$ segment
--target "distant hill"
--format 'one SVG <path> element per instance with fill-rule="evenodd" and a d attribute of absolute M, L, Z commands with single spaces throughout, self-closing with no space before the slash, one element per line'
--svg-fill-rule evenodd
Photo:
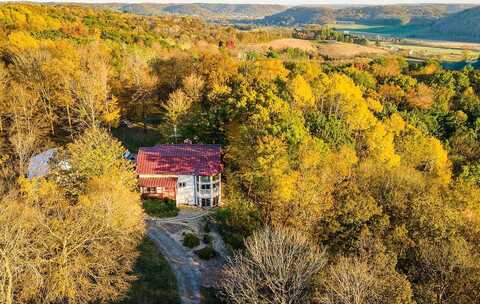
<path fill-rule="evenodd" d="M 94 6 L 121 12 L 125 12 L 143 15 L 163 15 L 167 14 L 184 15 L 197 16 L 209 19 L 255 19 L 278 13 L 288 8 L 285 6 L 279 5 L 245 4 L 221 4 L 199 3 L 175 4 L 141 3 L 128 4 L 124 3 L 103 3 L 101 4 L 95 4 Z"/>
<path fill-rule="evenodd" d="M 396 5 L 352 7 L 345 7 L 339 8 L 327 6 L 302 6 L 294 7 L 264 18 L 258 22 L 269 25 L 278 25 L 289 26 L 309 24 L 320 24 L 331 23 L 337 21 L 353 21 L 359 23 L 377 25 L 423 24 L 432 24 L 437 20 L 449 14 L 455 13 L 471 7 L 474 5 L 462 4 L 424 4 L 420 5 Z"/>
<path fill-rule="evenodd" d="M 268 16 L 259 21 L 261 23 L 267 25 L 290 26 L 294 26 L 308 24 L 322 24 L 334 22 L 335 18 L 334 9 L 329 7 L 307 7 L 297 6 L 278 13 L 270 16 Z"/>
<path fill-rule="evenodd" d="M 392 25 L 415 23 L 427 23 L 438 19 L 448 14 L 456 12 L 471 6 L 461 5 L 431 4 L 424 4 L 422 5 L 397 5 L 375 6 L 370 6 L 359 8 L 346 8 L 336 11 L 337 20 L 354 21 L 367 24 Z"/>
<path fill-rule="evenodd" d="M 451 39 L 456 40 L 460 40 L 480 41 L 480 5 L 472 8 L 447 16 L 437 21 L 432 27 L 432 33 L 440 33 L 445 36 Z"/>

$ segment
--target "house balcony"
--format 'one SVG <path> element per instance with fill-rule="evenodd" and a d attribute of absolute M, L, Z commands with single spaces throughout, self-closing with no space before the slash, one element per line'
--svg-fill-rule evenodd
<path fill-rule="evenodd" d="M 200 197 L 209 198 L 217 196 L 220 194 L 220 189 L 218 188 L 214 189 L 201 189 L 197 191 L 197 195 Z"/>

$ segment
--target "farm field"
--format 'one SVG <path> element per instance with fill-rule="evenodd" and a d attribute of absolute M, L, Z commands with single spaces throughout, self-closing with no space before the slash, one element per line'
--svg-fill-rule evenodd
<path fill-rule="evenodd" d="M 369 29 L 367 30 L 372 30 L 376 28 L 382 28 L 385 26 L 377 25 L 377 26 L 362 24 L 353 23 L 353 24 L 330 23 L 325 26 L 327 26 L 332 29 L 339 30 L 364 30 Z"/>
<path fill-rule="evenodd" d="M 438 40 L 418 39 L 401 39 L 405 44 L 425 46 L 440 48 L 457 49 L 467 50 L 480 51 L 480 43 L 467 42 L 447 41 Z"/>
<path fill-rule="evenodd" d="M 404 56 L 416 58 L 433 58 L 442 61 L 454 62 L 467 60 L 468 61 L 474 60 L 478 58 L 480 54 L 480 44 L 476 43 L 449 41 L 414 38 L 402 38 L 403 37 L 414 36 L 421 36 L 426 30 L 425 26 L 413 25 L 385 26 L 377 26 L 361 24 L 330 24 L 329 26 L 337 31 L 345 32 L 351 32 L 360 35 L 364 34 L 368 38 L 375 38 L 376 35 L 387 36 L 394 38 L 400 38 L 402 42 L 391 42 L 385 41 L 380 44 L 386 50 L 391 51 L 393 50 Z"/>
<path fill-rule="evenodd" d="M 345 32 L 355 32 L 353 33 L 376 35 L 374 34 L 382 35 L 402 37 L 410 37 L 420 35 L 426 31 L 426 27 L 424 26 L 412 24 L 391 26 L 372 25 L 358 24 L 334 24 L 331 28 Z"/>
<path fill-rule="evenodd" d="M 277 50 L 283 50 L 289 48 L 297 48 L 310 53 L 316 53 L 326 57 L 338 59 L 345 58 L 350 58 L 362 55 L 370 55 L 385 54 L 389 51 L 377 47 L 365 46 L 353 43 L 333 42 L 318 42 L 307 40 L 289 38 L 287 39 L 279 39 L 266 43 L 252 44 L 247 46 L 246 49 L 260 51 L 264 51 L 270 48 Z"/>
<path fill-rule="evenodd" d="M 414 45 L 406 44 L 384 43 L 384 47 L 395 50 L 402 55 L 415 58 L 433 58 L 442 61 L 456 61 L 473 60 L 477 59 L 480 55 L 480 50 L 472 50 L 456 48 L 450 48 L 438 46 L 439 47 L 432 46 Z"/>
<path fill-rule="evenodd" d="M 350 43 L 346 43 L 338 42 L 336 43 L 319 43 L 317 46 L 319 52 L 322 56 L 326 56 L 332 58 L 338 59 L 343 58 L 351 58 L 356 56 L 365 55 L 374 55 L 385 54 L 389 51 L 376 47 L 366 46 Z"/>
<path fill-rule="evenodd" d="M 292 38 L 287 38 L 283 39 L 279 39 L 271 41 L 266 43 L 262 43 L 251 45 L 249 46 L 255 48 L 259 50 L 265 50 L 271 48 L 279 50 L 290 48 L 297 48 L 309 52 L 314 52 L 317 50 L 314 43 L 312 41 Z"/>

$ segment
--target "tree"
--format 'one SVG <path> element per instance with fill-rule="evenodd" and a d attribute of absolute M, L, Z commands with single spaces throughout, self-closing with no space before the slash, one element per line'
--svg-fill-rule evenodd
<path fill-rule="evenodd" d="M 417 169 L 434 178 L 438 183 L 445 184 L 449 183 L 451 179 L 451 163 L 445 150 L 441 142 L 437 138 L 425 135 L 419 130 L 411 126 L 410 126 L 403 135 L 399 139 L 397 144 L 401 158 L 404 163 Z"/>
<path fill-rule="evenodd" d="M 39 242 L 43 235 L 38 233 L 36 222 L 39 211 L 28 207 L 23 204 L 8 197 L 0 202 L 0 303 L 10 304 L 23 302 L 27 299 L 35 297 L 37 289 L 42 281 L 40 269 L 42 265 L 38 262 L 41 257 L 40 253 L 35 247 L 40 246 Z M 23 285 L 27 288 L 18 288 Z M 31 238 L 33 234 L 36 238 Z"/>
<path fill-rule="evenodd" d="M 368 109 L 368 104 L 362 95 L 362 91 L 354 83 L 350 78 L 342 74 L 334 74 L 329 77 L 323 79 L 323 84 L 325 91 L 324 96 L 320 102 L 320 111 L 333 115 L 345 121 L 350 130 L 355 131 L 368 129 L 370 127 L 374 124 L 376 120 L 372 112 Z"/>
<path fill-rule="evenodd" d="M 190 108 L 192 104 L 192 99 L 187 96 L 180 88 L 169 95 L 169 98 L 163 106 L 166 112 L 165 114 L 168 121 L 173 127 L 174 131 L 174 141 L 177 142 L 177 127 L 181 120 L 186 114 Z"/>
<path fill-rule="evenodd" d="M 266 228 L 253 233 L 245 242 L 245 254 L 235 253 L 224 269 L 224 278 L 221 283 L 224 294 L 234 303 L 244 304 L 277 303 L 305 303 L 310 300 L 312 292 L 314 275 L 318 273 L 325 263 L 325 258 L 322 252 L 308 241 L 304 236 L 291 230 Z"/>
<path fill-rule="evenodd" d="M 66 192 L 74 197 L 78 197 L 84 191 L 87 181 L 93 178 L 112 173 L 116 173 L 119 180 L 125 187 L 131 191 L 135 190 L 136 182 L 136 176 L 133 169 L 133 164 L 122 156 L 126 150 L 119 141 L 115 139 L 105 130 L 101 128 L 92 128 L 84 131 L 84 133 L 59 153 L 55 161 L 52 165 L 52 178 L 55 179 L 57 184 L 62 185 Z"/>
<path fill-rule="evenodd" d="M 439 304 L 444 303 L 472 303 L 480 300 L 480 295 L 478 291 L 479 281 L 478 273 L 479 269 L 477 252 L 472 252 L 472 246 L 460 238 L 456 238 L 451 240 L 440 240 L 434 241 L 422 240 L 418 245 L 418 268 L 411 270 L 411 274 L 419 280 L 416 285 L 416 292 L 422 301 Z"/>
<path fill-rule="evenodd" d="M 395 153 L 394 138 L 394 134 L 388 131 L 383 123 L 379 122 L 371 129 L 367 132 L 365 138 L 368 149 L 369 156 L 374 159 L 391 167 L 399 165 L 400 161 L 400 157 Z"/>
<path fill-rule="evenodd" d="M 317 297 L 319 302 L 325 304 L 363 304 L 386 303 L 397 303 L 399 304 L 414 303 L 410 289 L 407 281 L 399 276 L 394 274 L 390 274 L 383 266 L 378 264 L 372 265 L 366 258 L 350 257 L 340 257 L 330 266 L 322 278 Z"/>
<path fill-rule="evenodd" d="M 88 50 L 85 50 L 80 63 L 81 69 L 77 72 L 73 78 L 70 86 L 73 97 L 75 101 L 75 107 L 74 109 L 76 122 L 83 128 L 90 128 L 102 126 L 104 124 L 108 126 L 116 126 L 119 120 L 120 110 L 117 103 L 117 99 L 110 94 L 110 88 L 108 82 L 109 72 L 109 68 L 103 55 L 98 52 L 88 53 Z"/>
<path fill-rule="evenodd" d="M 309 83 L 305 81 L 303 77 L 297 74 L 289 83 L 289 88 L 293 99 L 294 105 L 301 108 L 305 108 L 313 106 L 314 102 L 314 97 Z"/>
<path fill-rule="evenodd" d="M 384 102 L 397 103 L 397 104 L 401 102 L 402 101 L 405 94 L 405 93 L 398 85 L 390 84 L 383 84 L 379 89 L 379 93 L 382 98 Z"/>
<path fill-rule="evenodd" d="M 145 59 L 137 55 L 131 55 L 127 56 L 124 66 L 124 70 L 121 76 L 122 80 L 120 92 L 129 92 L 123 97 L 122 108 L 126 113 L 124 114 L 132 114 L 137 117 L 141 118 L 143 122 L 144 132 L 146 132 L 146 124 L 147 116 L 151 113 L 156 101 L 156 87 L 158 84 L 159 80 L 157 75 L 153 73 L 151 67 Z"/>
<path fill-rule="evenodd" d="M 15 158 L 19 174 L 26 174 L 28 162 L 31 156 L 41 148 L 46 136 L 48 132 L 42 109 L 37 95 L 33 92 L 26 90 L 20 84 L 13 83 L 8 93 L 5 97 L 5 108 L 4 116 L 10 119 L 10 124 L 8 132 L 10 144 Z"/>
<path fill-rule="evenodd" d="M 412 107 L 417 107 L 421 109 L 426 109 L 430 108 L 433 102 L 433 92 L 431 88 L 430 88 L 426 85 L 422 83 L 421 83 L 417 85 L 415 89 L 412 89 L 406 93 L 406 103 Z"/>
<path fill-rule="evenodd" d="M 69 158 L 59 160 L 61 170 L 68 171 L 67 177 L 80 177 L 77 183 L 72 183 L 70 188 L 65 187 L 62 179 L 53 173 L 46 178 L 20 179 L 18 190 L 5 197 L 0 203 L 0 268 L 0 298 L 8 303 L 54 303 L 65 302 L 74 303 L 105 302 L 121 298 L 127 290 L 132 279 L 131 270 L 138 253 L 137 246 L 142 237 L 144 229 L 144 221 L 139 194 L 134 190 L 135 174 L 131 166 L 124 163 L 119 146 L 105 131 L 91 130 L 69 147 Z"/>

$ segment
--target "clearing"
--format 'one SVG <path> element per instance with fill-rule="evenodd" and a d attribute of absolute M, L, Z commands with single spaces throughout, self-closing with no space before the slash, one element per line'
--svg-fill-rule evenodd
<path fill-rule="evenodd" d="M 316 53 L 330 58 L 337 59 L 350 58 L 363 55 L 370 55 L 385 54 L 389 52 L 383 49 L 371 46 L 365 46 L 357 44 L 330 41 L 326 42 L 321 42 L 306 40 L 291 38 L 287 38 L 283 39 L 279 39 L 271 41 L 267 43 L 252 44 L 247 46 L 248 49 L 259 51 L 265 51 L 271 48 L 278 50 L 283 50 L 289 48 L 297 48 L 310 53 Z"/>
<path fill-rule="evenodd" d="M 254 48 L 258 50 L 266 50 L 272 48 L 277 50 L 281 50 L 289 48 L 297 48 L 309 52 L 316 52 L 316 48 L 314 43 L 311 42 L 313 41 L 291 38 L 287 38 L 283 39 L 279 39 L 271 41 L 266 43 L 262 43 L 251 45 Z"/>

